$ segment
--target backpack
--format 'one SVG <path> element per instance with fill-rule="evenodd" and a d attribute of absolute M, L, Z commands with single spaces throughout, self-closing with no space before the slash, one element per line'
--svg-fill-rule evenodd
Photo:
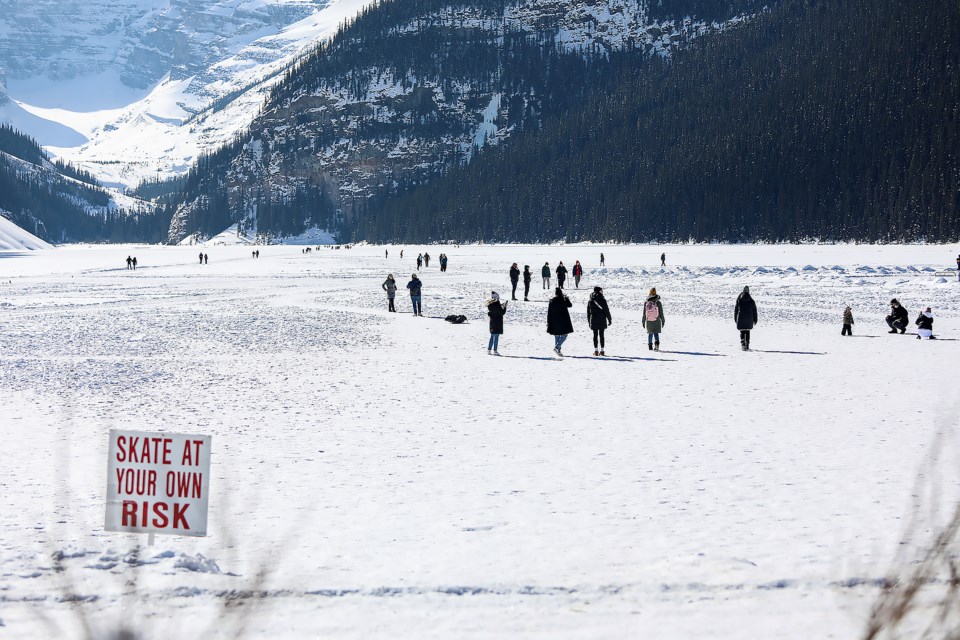
<path fill-rule="evenodd" d="M 453 324 L 461 324 L 466 321 L 466 317 L 462 315 L 448 315 L 444 320 Z"/>
<path fill-rule="evenodd" d="M 646 320 L 650 322 L 658 320 L 659 316 L 659 310 L 657 304 L 653 301 L 647 301 L 645 305 L 645 316 Z"/>

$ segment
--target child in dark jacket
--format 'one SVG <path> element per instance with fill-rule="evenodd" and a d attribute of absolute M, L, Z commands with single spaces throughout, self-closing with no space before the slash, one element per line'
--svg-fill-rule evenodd
<path fill-rule="evenodd" d="M 847 306 L 843 313 L 843 319 L 842 336 L 852 336 L 852 325 L 854 324 L 854 320 L 851 308 L 850 306 Z"/>

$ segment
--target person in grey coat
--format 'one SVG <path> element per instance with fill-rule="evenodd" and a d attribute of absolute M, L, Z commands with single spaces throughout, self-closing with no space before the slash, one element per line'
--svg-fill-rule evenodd
<path fill-rule="evenodd" d="M 748 351 L 750 347 L 750 332 L 754 327 L 758 320 L 757 306 L 750 294 L 749 287 L 745 286 L 742 293 L 739 295 L 736 303 L 734 316 L 737 328 L 740 330 L 740 334 L 742 350 Z"/>
<path fill-rule="evenodd" d="M 387 278 L 382 285 L 382 289 L 387 293 L 388 301 L 388 312 L 396 312 L 394 302 L 397 289 L 398 288 L 396 282 L 392 273 L 388 274 Z"/>
<path fill-rule="evenodd" d="M 642 319 L 642 323 L 648 333 L 648 350 L 660 351 L 660 333 L 665 325 L 665 317 L 661 300 L 655 288 L 651 288 L 647 299 L 644 304 Z"/>

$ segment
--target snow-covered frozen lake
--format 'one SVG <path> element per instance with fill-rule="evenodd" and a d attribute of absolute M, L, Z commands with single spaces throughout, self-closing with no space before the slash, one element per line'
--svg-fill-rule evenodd
<path fill-rule="evenodd" d="M 913 558 L 942 510 L 960 498 L 956 425 L 960 344 L 960 282 L 934 273 L 954 268 L 959 246 L 571 246 L 422 247 L 356 248 L 301 253 L 301 247 L 262 246 L 255 261 L 249 247 L 206 247 L 210 264 L 198 265 L 196 247 L 96 246 L 0 255 L 0 422 L 3 428 L 0 486 L 0 637 L 84 637 L 125 624 L 149 638 L 265 637 L 276 638 L 851 638 L 860 634 L 881 580 L 899 557 Z M 103 532 L 107 434 L 111 427 L 213 435 L 210 530 L 207 538 L 165 537 L 131 555 L 146 537 Z M 586 271 L 579 291 L 569 285 L 575 330 L 557 359 L 545 329 L 546 300 L 538 272 L 545 261 L 572 266 L 578 258 Z M 508 267 L 529 264 L 535 275 L 530 302 L 510 302 L 499 358 L 488 355 L 484 302 L 493 288 L 509 299 Z M 423 248 L 434 258 L 423 272 L 425 318 L 412 317 L 408 298 L 398 294 L 398 314 L 389 314 L 380 284 L 390 271 L 404 287 Z M 937 342 L 886 333 L 890 298 L 899 297 L 912 316 L 932 306 Z M 613 314 L 605 358 L 594 358 L 584 308 L 592 286 L 603 286 Z M 735 298 L 749 284 L 760 311 L 750 353 L 741 352 L 732 316 Z M 666 321 L 661 352 L 647 351 L 640 306 L 653 285 L 662 296 Z M 840 336 L 842 310 L 849 303 L 856 319 L 853 338 Z M 918 506 L 923 514 L 919 532 L 903 544 L 906 526 Z M 456 327 L 441 318 L 461 312 L 470 322 Z M 439 273 L 439 253 L 451 256 L 448 273 Z M 139 258 L 136 272 L 124 268 L 127 254 Z"/>

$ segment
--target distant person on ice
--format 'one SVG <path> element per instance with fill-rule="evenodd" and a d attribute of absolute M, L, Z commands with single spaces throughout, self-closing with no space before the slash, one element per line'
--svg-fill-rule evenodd
<path fill-rule="evenodd" d="M 959 282 L 960 280 L 960 256 L 959 254 L 956 260 L 957 264 L 958 280 Z"/>
<path fill-rule="evenodd" d="M 889 334 L 895 334 L 899 331 L 900 334 L 904 334 L 909 322 L 909 315 L 907 311 L 899 302 L 896 298 L 891 300 L 891 313 L 885 319 L 890 329 Z"/>
<path fill-rule="evenodd" d="M 520 273 L 517 263 L 513 263 L 510 268 L 509 275 L 512 287 L 511 300 L 517 300 L 516 295 L 516 291 L 519 283 Z"/>
<path fill-rule="evenodd" d="M 422 283 L 416 274 L 411 274 L 411 280 L 407 285 L 407 289 L 409 290 L 413 309 L 413 314 L 416 316 L 422 316 Z"/>
<path fill-rule="evenodd" d="M 917 326 L 917 339 L 926 338 L 931 339 L 935 339 L 932 329 L 933 329 L 933 320 L 934 320 L 931 308 L 927 307 L 918 317 L 915 322 Z"/>
<path fill-rule="evenodd" d="M 647 300 L 645 301 L 642 322 L 648 333 L 648 350 L 660 351 L 660 334 L 665 324 L 665 318 L 663 310 L 662 302 L 655 288 L 651 288 Z"/>
<path fill-rule="evenodd" d="M 555 295 L 549 302 L 547 318 L 547 332 L 555 337 L 555 345 L 554 352 L 559 356 L 563 356 L 561 348 L 568 335 L 574 331 L 569 311 L 573 304 L 565 295 L 560 287 L 555 289 Z"/>
<path fill-rule="evenodd" d="M 583 269 L 578 259 L 572 269 L 572 273 L 575 281 L 575 287 L 579 289 L 579 284 L 583 273 Z"/>
<path fill-rule="evenodd" d="M 204 264 L 208 264 L 209 258 L 208 254 L 204 254 L 203 257 Z"/>
<path fill-rule="evenodd" d="M 541 271 L 543 280 L 543 289 L 547 290 L 550 286 L 551 271 L 549 267 L 549 263 L 547 261 L 543 267 Z"/>
<path fill-rule="evenodd" d="M 132 269 L 132 260 L 131 256 L 128 255 L 127 259 L 126 260 L 127 268 L 128 270 Z"/>
<path fill-rule="evenodd" d="M 532 274 L 529 265 L 525 265 L 523 274 L 524 290 L 524 301 L 529 301 L 528 297 L 532 279 Z"/>
<path fill-rule="evenodd" d="M 503 319 L 507 309 L 507 302 L 501 303 L 498 292 L 492 291 L 491 297 L 485 304 L 489 318 L 489 326 L 490 336 L 488 344 L 488 354 L 499 356 L 498 348 L 499 338 L 503 331 L 504 322 Z"/>
<path fill-rule="evenodd" d="M 199 255 L 199 259 L 201 266 L 204 262 L 204 254 L 201 252 Z"/>
<path fill-rule="evenodd" d="M 381 288 L 387 293 L 388 301 L 388 312 L 395 312 L 395 297 L 397 289 L 397 285 L 392 273 L 389 273 Z"/>
<path fill-rule="evenodd" d="M 389 252 L 386 248 L 385 251 L 385 259 L 389 257 Z"/>
<path fill-rule="evenodd" d="M 587 317 L 588 323 L 593 332 L 594 356 L 601 356 L 605 355 L 605 340 L 604 333 L 606 328 L 612 324 L 612 319 L 608 304 L 603 295 L 601 287 L 595 286 L 593 292 L 590 296 L 587 306 Z"/>
<path fill-rule="evenodd" d="M 429 265 L 430 257 L 428 253 L 424 252 L 423 257 L 424 267 L 428 269 Z"/>
<path fill-rule="evenodd" d="M 440 262 L 441 272 L 446 272 L 447 268 L 448 260 L 448 256 L 444 253 L 442 253 L 439 258 Z"/>
<path fill-rule="evenodd" d="M 560 261 L 558 266 L 556 269 L 556 273 L 558 282 L 558 286 L 563 289 L 567 274 L 567 268 L 564 266 L 562 261 Z"/>
<path fill-rule="evenodd" d="M 134 256 L 132 259 L 132 266 L 133 270 L 136 270 L 138 261 L 137 262 L 137 258 Z"/>
<path fill-rule="evenodd" d="M 750 332 L 757 322 L 758 318 L 757 307 L 749 292 L 749 287 L 745 286 L 742 293 L 738 297 L 735 308 L 735 313 L 734 315 L 737 328 L 740 330 L 740 337 L 742 350 L 747 352 L 750 348 Z"/>
<path fill-rule="evenodd" d="M 600 266 L 604 266 L 605 264 L 605 258 L 603 253 L 601 253 L 600 256 Z"/>
<path fill-rule="evenodd" d="M 661 254 L 661 267 L 666 266 L 666 257 L 665 252 Z"/>
<path fill-rule="evenodd" d="M 423 258 L 422 254 L 418 254 L 417 261 L 416 260 L 417 267 L 417 269 L 419 272 L 423 264 Z"/>
<path fill-rule="evenodd" d="M 852 325 L 854 324 L 854 320 L 851 307 L 847 305 L 843 313 L 843 323 L 841 335 L 844 336 L 852 336 Z"/>

